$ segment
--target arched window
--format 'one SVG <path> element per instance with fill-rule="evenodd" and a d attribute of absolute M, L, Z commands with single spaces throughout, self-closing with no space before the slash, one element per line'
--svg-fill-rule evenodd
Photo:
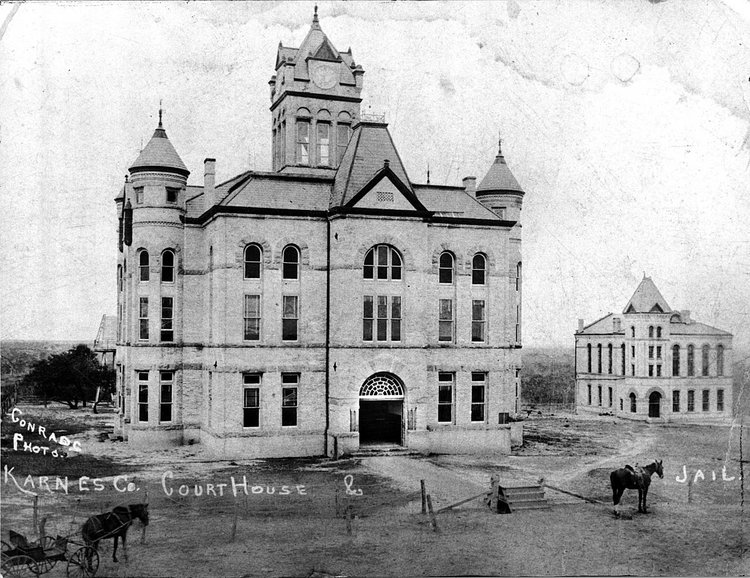
<path fill-rule="evenodd" d="M 702 376 L 709 376 L 709 345 L 705 344 L 702 348 Z"/>
<path fill-rule="evenodd" d="M 630 393 L 629 397 L 630 399 L 630 412 L 632 413 L 636 413 L 637 409 L 636 401 L 636 397 L 635 393 Z"/>
<path fill-rule="evenodd" d="M 674 344 L 672 350 L 672 376 L 678 377 L 680 373 L 680 347 L 678 344 Z"/>
<path fill-rule="evenodd" d="M 592 372 L 592 344 L 590 343 L 588 344 L 587 345 L 587 372 L 590 373 Z"/>
<path fill-rule="evenodd" d="M 173 251 L 168 249 L 162 253 L 161 266 L 161 281 L 164 283 L 173 283 L 175 278 L 174 274 L 175 264 L 175 255 Z"/>
<path fill-rule="evenodd" d="M 621 343 L 621 375 L 625 376 L 626 368 L 626 348 L 625 343 Z"/>
<path fill-rule="evenodd" d="M 720 344 L 717 347 L 717 360 L 716 364 L 717 370 L 717 376 L 724 376 L 724 346 Z"/>
<path fill-rule="evenodd" d="M 336 164 L 340 163 L 342 159 L 350 138 L 351 117 L 348 112 L 342 111 L 338 117 L 337 131 L 336 136 L 337 158 Z"/>
<path fill-rule="evenodd" d="M 517 265 L 516 280 L 516 286 L 515 288 L 517 292 L 521 290 L 521 285 L 522 263 L 518 261 Z"/>
<path fill-rule="evenodd" d="M 262 251 L 258 245 L 253 244 L 246 246 L 244 253 L 244 279 L 259 279 L 261 275 Z"/>
<path fill-rule="evenodd" d="M 648 330 L 648 334 L 649 338 L 653 338 L 654 336 L 654 326 L 649 326 Z"/>
<path fill-rule="evenodd" d="M 324 109 L 319 111 L 316 124 L 317 128 L 317 164 L 324 166 L 331 166 L 331 130 L 330 113 Z"/>
<path fill-rule="evenodd" d="M 485 285 L 486 281 L 486 259 L 484 255 L 479 253 L 472 258 L 472 285 Z"/>
<path fill-rule="evenodd" d="M 633 326 L 631 326 L 631 338 L 635 338 L 635 327 Z"/>
<path fill-rule="evenodd" d="M 300 256 L 299 249 L 293 245 L 289 245 L 284 248 L 282 256 L 282 278 L 288 280 L 294 280 L 299 279 L 299 266 Z"/>
<path fill-rule="evenodd" d="M 402 260 L 397 250 L 391 246 L 382 244 L 374 246 L 366 253 L 363 268 L 363 277 L 366 279 L 391 280 L 400 280 L 402 277 Z"/>
<path fill-rule="evenodd" d="M 149 254 L 147 250 L 142 250 L 139 255 L 139 277 L 140 281 L 149 281 L 149 273 L 150 265 Z"/>
<path fill-rule="evenodd" d="M 454 256 L 449 252 L 445 251 L 440 255 L 439 264 L 439 283 L 444 284 L 452 284 L 454 277 Z"/>
<path fill-rule="evenodd" d="M 661 338 L 662 336 L 662 328 L 661 326 L 657 326 L 656 329 L 656 336 L 657 338 Z"/>
<path fill-rule="evenodd" d="M 598 371 L 597 371 L 600 375 L 602 372 L 602 344 L 598 344 L 597 347 L 598 361 L 598 366 L 597 364 Z"/>
<path fill-rule="evenodd" d="M 612 374 L 613 372 L 613 344 L 609 343 L 611 344 L 608 344 L 608 374 Z"/>
<path fill-rule="evenodd" d="M 694 345 L 690 344 L 687 351 L 687 376 L 694 376 Z"/>
<path fill-rule="evenodd" d="M 310 113 L 308 109 L 304 108 L 300 108 L 297 112 L 296 127 L 296 163 L 299 165 L 310 165 Z"/>

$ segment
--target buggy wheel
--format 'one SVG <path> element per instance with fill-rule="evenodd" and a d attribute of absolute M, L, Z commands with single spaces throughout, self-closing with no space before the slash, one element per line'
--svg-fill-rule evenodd
<path fill-rule="evenodd" d="M 3 564 L 7 558 L 9 557 L 9 553 L 13 548 L 7 542 L 3 541 L 1 541 L 2 547 L 2 549 L 1 558 Z"/>
<path fill-rule="evenodd" d="M 38 566 L 35 560 L 29 556 L 25 555 L 18 555 L 14 556 L 7 556 L 3 559 L 2 566 L 2 574 L 4 577 L 23 578 L 30 578 L 35 577 L 40 574 Z"/>
<path fill-rule="evenodd" d="M 99 566 L 99 556 L 97 551 L 92 547 L 88 546 L 84 546 L 73 553 L 68 560 L 67 569 L 67 576 L 77 578 L 87 578 L 95 576 Z"/>
<path fill-rule="evenodd" d="M 37 561 L 37 565 L 39 570 L 38 574 L 43 574 L 52 570 L 58 561 L 58 558 L 54 556 L 50 557 L 45 557 L 41 560 Z M 41 545 L 45 551 L 49 551 L 55 547 L 55 539 L 50 536 L 46 536 L 43 542 Z"/>

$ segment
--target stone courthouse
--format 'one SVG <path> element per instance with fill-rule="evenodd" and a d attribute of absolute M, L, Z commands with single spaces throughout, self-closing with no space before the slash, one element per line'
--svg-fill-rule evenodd
<path fill-rule="evenodd" d="M 119 219 L 117 383 L 119 403 L 117 430 L 133 445 L 150 448 L 191 443 L 203 443 L 218 455 L 247 457 L 341 455 L 375 443 L 433 452 L 508 452 L 520 429 L 508 419 L 519 411 L 522 279 L 520 218 L 523 193 L 500 152 L 477 187 L 475 177 L 465 177 L 462 187 L 413 183 L 384 121 L 360 114 L 364 71 L 349 52 L 339 52 L 321 29 L 316 13 L 309 32 L 299 48 L 279 46 L 270 88 L 272 172 L 250 170 L 217 184 L 215 159 L 205 159 L 202 185 L 188 184 L 189 172 L 160 124 L 132 166 L 116 203 Z"/>
<path fill-rule="evenodd" d="M 726 331 L 695 321 L 688 310 L 672 310 L 650 277 L 645 276 L 621 314 L 609 314 L 587 326 L 579 319 L 579 328 L 575 335 L 576 349 L 576 395 L 578 412 L 610 412 L 622 418 L 660 422 L 723 422 L 732 417 L 732 335 Z"/>

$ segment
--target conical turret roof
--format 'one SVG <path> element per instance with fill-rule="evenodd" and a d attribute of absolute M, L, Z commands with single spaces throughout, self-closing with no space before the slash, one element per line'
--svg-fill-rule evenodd
<path fill-rule="evenodd" d="M 161 111 L 159 124 L 152 137 L 140 153 L 135 162 L 131 165 L 129 169 L 131 173 L 148 170 L 157 170 L 170 172 L 174 172 L 187 177 L 190 173 L 168 138 L 161 121 Z"/>
<path fill-rule="evenodd" d="M 509 192 L 517 192 L 522 194 L 524 192 L 516 179 L 511 172 L 506 163 L 501 148 L 501 140 L 498 149 L 498 153 L 493 164 L 477 188 L 477 195 L 481 196 L 482 193 Z"/>
<path fill-rule="evenodd" d="M 643 279 L 623 311 L 625 313 L 666 313 L 672 310 L 652 280 L 644 275 Z"/>

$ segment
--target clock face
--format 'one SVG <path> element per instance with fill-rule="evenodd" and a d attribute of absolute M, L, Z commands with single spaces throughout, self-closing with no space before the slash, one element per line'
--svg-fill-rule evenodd
<path fill-rule="evenodd" d="M 336 70 L 332 66 L 320 64 L 314 67 L 314 68 L 311 72 L 313 82 L 320 88 L 325 89 L 331 88 L 336 84 L 337 76 Z"/>

